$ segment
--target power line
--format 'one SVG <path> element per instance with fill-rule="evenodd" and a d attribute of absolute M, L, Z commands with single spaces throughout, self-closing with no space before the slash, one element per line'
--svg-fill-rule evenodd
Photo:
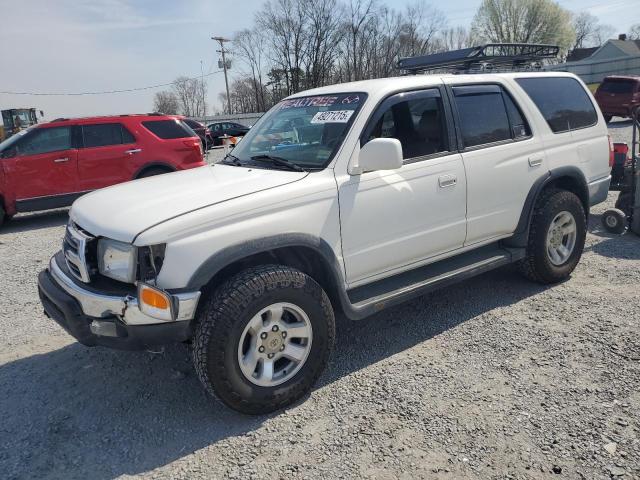
<path fill-rule="evenodd" d="M 19 95 L 42 96 L 73 96 L 96 95 L 111 94 L 141 91 L 173 85 L 174 82 L 167 83 L 135 88 L 127 89 L 103 91 L 89 92 L 34 92 L 0 91 L 0 94 Z M 217 70 L 217 71 L 208 73 L 201 77 L 206 77 L 222 72 L 222 70 Z M 200 79 L 201 76 L 189 78 L 189 80 Z"/>

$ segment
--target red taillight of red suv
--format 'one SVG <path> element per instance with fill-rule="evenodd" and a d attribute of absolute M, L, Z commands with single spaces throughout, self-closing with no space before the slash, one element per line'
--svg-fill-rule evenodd
<path fill-rule="evenodd" d="M 202 161 L 203 153 L 202 146 L 201 142 L 199 138 L 191 138 L 182 141 L 184 145 L 191 148 L 195 151 L 196 155 L 194 158 L 189 158 L 189 160 L 194 162 L 198 161 Z"/>
<path fill-rule="evenodd" d="M 614 151 L 615 153 L 615 148 L 610 135 L 607 135 L 609 144 L 609 154 L 610 152 L 609 161 L 609 166 L 612 168 L 615 162 Z M 620 144 L 616 144 L 616 146 L 618 145 Z"/>

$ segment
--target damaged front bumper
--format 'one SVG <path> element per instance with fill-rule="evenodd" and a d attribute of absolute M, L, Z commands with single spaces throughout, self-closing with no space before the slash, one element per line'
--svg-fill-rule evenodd
<path fill-rule="evenodd" d="M 177 307 L 176 321 L 163 322 L 145 314 L 140 310 L 135 292 L 116 292 L 106 293 L 98 291 L 91 286 L 79 284 L 68 271 L 63 256 L 59 254 L 51 258 L 49 268 L 40 273 L 38 279 L 38 288 L 41 301 L 47 315 L 61 325 L 64 329 L 81 343 L 90 346 L 99 345 L 128 350 L 143 349 L 151 346 L 188 340 L 192 335 L 192 323 L 200 296 L 200 291 L 172 294 Z"/>

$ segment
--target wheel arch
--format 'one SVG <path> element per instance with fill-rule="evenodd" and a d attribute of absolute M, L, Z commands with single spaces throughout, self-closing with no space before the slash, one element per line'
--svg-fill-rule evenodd
<path fill-rule="evenodd" d="M 551 170 L 545 175 L 536 180 L 530 190 L 526 198 L 516 229 L 515 234 L 504 242 L 506 245 L 516 247 L 525 247 L 528 241 L 530 225 L 534 210 L 535 205 L 541 193 L 550 188 L 556 188 L 574 193 L 580 199 L 588 219 L 590 210 L 589 191 L 587 182 L 585 176 L 579 168 L 574 166 L 566 166 Z"/>
<path fill-rule="evenodd" d="M 167 172 L 171 172 L 176 171 L 175 167 L 168 163 L 159 161 L 155 161 L 153 162 L 145 163 L 144 165 L 137 169 L 133 176 L 133 179 L 139 179 L 140 175 L 152 169 L 163 169 L 167 171 Z"/>
<path fill-rule="evenodd" d="M 196 270 L 188 282 L 187 289 L 202 289 L 204 294 L 208 294 L 228 278 L 247 268 L 270 264 L 285 265 L 299 270 L 311 277 L 325 290 L 334 308 L 342 310 L 346 297 L 342 267 L 330 245 L 320 238 L 304 234 L 284 234 L 245 242 L 222 249 L 211 256 Z"/>

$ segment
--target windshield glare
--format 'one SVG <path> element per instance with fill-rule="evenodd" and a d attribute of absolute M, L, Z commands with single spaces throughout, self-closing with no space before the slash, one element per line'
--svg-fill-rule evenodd
<path fill-rule="evenodd" d="M 2 142 L 0 144 L 0 153 L 10 149 L 12 145 L 13 145 L 25 135 L 35 127 L 30 127 L 27 129 L 21 130 Z"/>
<path fill-rule="evenodd" d="M 366 98 L 365 93 L 342 93 L 336 94 L 301 97 L 285 100 L 276 105 L 255 124 L 233 151 L 233 155 L 243 162 L 250 161 L 252 157 L 263 155 L 277 156 L 307 169 L 324 168 L 334 156 Z"/>

